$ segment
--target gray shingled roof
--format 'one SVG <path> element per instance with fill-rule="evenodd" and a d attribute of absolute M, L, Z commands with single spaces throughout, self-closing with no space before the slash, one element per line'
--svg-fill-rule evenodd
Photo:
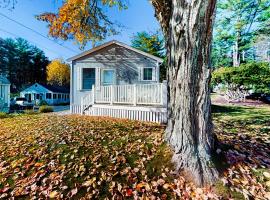
<path fill-rule="evenodd" d="M 92 54 L 92 53 L 100 50 L 113 44 L 115 44 L 117 45 L 133 51 L 145 56 L 162 63 L 163 61 L 163 59 L 158 57 L 142 51 L 138 49 L 132 47 L 121 42 L 114 40 L 107 42 L 99 46 L 93 48 L 87 51 L 81 53 L 66 60 L 69 61 L 67 62 L 73 61 L 85 56 Z"/>
<path fill-rule="evenodd" d="M 70 91 L 69 87 L 58 86 L 54 85 L 50 85 L 39 83 L 41 85 L 52 92 L 57 93 L 69 93 Z"/>
<path fill-rule="evenodd" d="M 0 75 L 0 84 L 10 84 L 9 80 L 4 76 Z"/>

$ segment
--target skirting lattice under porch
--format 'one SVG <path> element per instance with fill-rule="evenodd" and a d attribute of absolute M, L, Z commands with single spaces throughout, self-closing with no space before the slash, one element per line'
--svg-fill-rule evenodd
<path fill-rule="evenodd" d="M 107 116 L 117 118 L 127 118 L 125 119 L 144 121 L 160 123 L 166 123 L 167 121 L 167 109 L 162 107 L 134 106 L 110 105 L 99 104 L 95 104 L 90 107 L 87 110 L 83 111 L 83 107 L 80 105 L 71 105 L 71 109 L 70 109 L 72 114 L 79 114 L 93 116 Z"/>

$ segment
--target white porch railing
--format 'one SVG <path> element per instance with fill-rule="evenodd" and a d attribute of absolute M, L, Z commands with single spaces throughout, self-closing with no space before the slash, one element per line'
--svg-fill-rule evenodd
<path fill-rule="evenodd" d="M 93 89 L 86 95 L 82 99 L 81 105 L 83 110 L 89 105 L 98 104 L 112 104 L 110 105 L 116 104 L 135 105 L 155 105 L 162 106 L 166 105 L 166 85 L 163 83 L 156 84 L 148 84 L 120 85 L 102 86 L 98 89 L 93 86 Z"/>
<path fill-rule="evenodd" d="M 126 85 L 122 85 L 100 86 L 98 89 L 93 86 L 92 90 L 84 96 L 81 100 L 81 105 L 71 105 L 71 112 L 75 114 L 79 114 L 79 113 L 92 116 L 108 116 L 120 118 L 126 118 L 134 120 L 150 121 L 153 122 L 166 123 L 167 119 L 167 87 L 166 83 L 159 83 L 157 84 L 142 84 Z"/>

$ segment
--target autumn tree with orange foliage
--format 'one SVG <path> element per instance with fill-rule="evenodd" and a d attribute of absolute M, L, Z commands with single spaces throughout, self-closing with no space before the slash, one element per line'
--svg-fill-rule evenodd
<path fill-rule="evenodd" d="M 118 33 L 115 27 L 116 22 L 112 22 L 109 18 L 103 11 L 103 7 L 112 7 L 117 6 L 121 10 L 127 7 L 121 1 L 107 0 L 69 0 L 64 2 L 62 6 L 57 13 L 45 13 L 38 16 L 37 15 L 37 19 L 48 22 L 49 26 L 49 35 L 56 38 L 60 38 L 64 40 L 73 39 L 79 43 L 83 47 L 90 40 L 94 43 L 98 41 L 104 40 L 107 36 L 114 35 Z"/>
<path fill-rule="evenodd" d="M 64 63 L 63 61 L 59 60 L 53 60 L 47 67 L 47 81 L 49 84 L 56 85 L 65 86 L 69 84 L 70 80 L 70 70 L 69 65 Z"/>

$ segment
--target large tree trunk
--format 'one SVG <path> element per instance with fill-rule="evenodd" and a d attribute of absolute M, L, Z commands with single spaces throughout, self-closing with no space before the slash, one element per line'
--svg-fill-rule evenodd
<path fill-rule="evenodd" d="M 209 86 L 211 69 L 210 68 L 210 49 L 211 44 L 214 15 L 216 4 L 216 0 L 170 0 L 171 4 L 167 4 L 170 1 L 162 0 L 151 1 L 155 8 L 157 18 L 161 23 L 167 42 L 168 72 L 169 106 L 168 104 L 169 117 L 166 132 L 166 140 L 170 143 L 174 150 L 173 160 L 176 164 L 177 169 L 183 170 L 193 181 L 199 185 L 212 184 L 216 179 L 218 174 L 212 163 L 211 155 L 214 150 L 214 139 L 212 131 L 210 92 Z M 171 13 L 168 21 L 164 18 L 164 14 L 158 15 L 162 10 L 162 6 L 165 6 L 165 1 L 168 9 Z"/>

